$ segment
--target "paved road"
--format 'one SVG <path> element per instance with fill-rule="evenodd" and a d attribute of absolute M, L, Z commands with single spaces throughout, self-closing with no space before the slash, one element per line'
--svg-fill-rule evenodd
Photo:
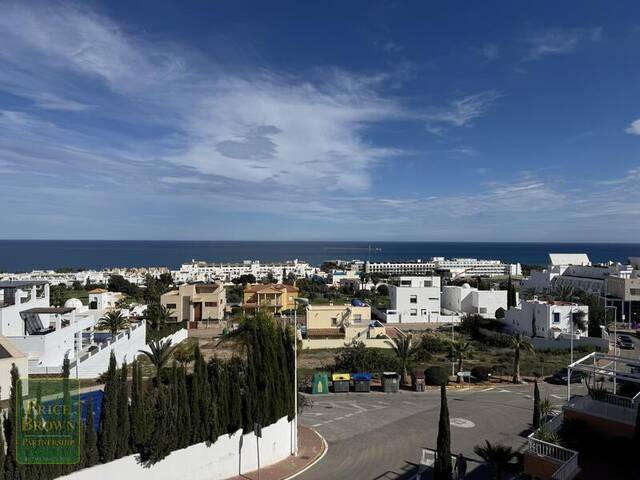
<path fill-rule="evenodd" d="M 421 456 L 421 447 L 435 449 L 440 405 L 439 391 L 431 390 L 425 393 L 401 392 L 397 394 L 369 393 L 333 394 L 313 397 L 314 407 L 301 415 L 301 423 L 312 427 L 322 434 L 329 444 L 329 451 L 322 461 L 297 478 L 304 480 L 327 479 L 413 479 Z M 473 447 L 486 439 L 511 445 L 518 449 L 523 447 L 532 416 L 532 385 L 513 385 L 505 383 L 486 388 L 447 391 L 451 422 L 452 454 L 463 453 L 469 462 L 469 478 L 487 478 L 486 466 L 476 463 L 479 459 L 473 452 Z M 566 387 L 541 383 L 542 397 L 548 396 L 559 407 L 566 398 Z M 583 385 L 573 385 L 572 393 L 584 393 Z"/>

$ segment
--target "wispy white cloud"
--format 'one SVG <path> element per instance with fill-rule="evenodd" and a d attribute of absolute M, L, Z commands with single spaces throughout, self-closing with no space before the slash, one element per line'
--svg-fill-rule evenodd
<path fill-rule="evenodd" d="M 527 53 L 522 61 L 530 61 L 553 55 L 563 55 L 575 52 L 583 43 L 596 42 L 601 40 L 603 31 L 602 27 L 594 27 L 596 28 L 582 29 L 578 28 L 572 29 L 549 29 L 536 32 L 529 35 L 525 40 L 527 46 Z"/>
<path fill-rule="evenodd" d="M 469 126 L 474 120 L 486 115 L 491 108 L 499 98 L 504 95 L 494 90 L 488 90 L 453 100 L 446 106 L 433 109 L 426 113 L 427 127 L 428 131 L 435 134 L 442 134 L 447 126 L 462 127 Z"/>
<path fill-rule="evenodd" d="M 480 52 L 486 60 L 491 61 L 498 59 L 500 55 L 500 51 L 498 45 L 491 43 L 487 43 L 482 46 Z"/>
<path fill-rule="evenodd" d="M 631 122 L 631 124 L 625 130 L 625 132 L 631 134 L 636 135 L 640 135 L 640 119 L 638 119 Z"/>

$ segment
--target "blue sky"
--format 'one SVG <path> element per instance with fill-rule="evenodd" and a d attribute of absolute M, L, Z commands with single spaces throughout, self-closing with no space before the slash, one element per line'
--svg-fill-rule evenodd
<path fill-rule="evenodd" d="M 640 67 L 640 5 L 636 2 L 225 2 L 151 2 L 2 2 L 0 25 L 0 238 L 274 240 L 636 241 L 640 232 Z"/>

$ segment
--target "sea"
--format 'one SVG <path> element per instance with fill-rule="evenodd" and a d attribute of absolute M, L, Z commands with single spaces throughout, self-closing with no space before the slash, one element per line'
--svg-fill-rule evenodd
<path fill-rule="evenodd" d="M 53 240 L 0 240 L 0 272 L 22 272 L 34 270 L 68 268 L 99 269 L 111 267 L 141 267 L 162 266 L 177 270 L 181 264 L 193 259 L 211 262 L 241 262 L 245 260 L 256 260 L 267 262 L 298 259 L 319 266 L 323 261 L 337 259 L 382 261 L 428 259 L 432 257 L 494 259 L 510 263 L 519 263 L 531 265 L 548 265 L 548 253 L 587 253 L 593 262 L 617 261 L 626 262 L 629 256 L 640 256 L 640 244 L 586 243 L 500 243 L 478 242 L 365 242 L 297 241 L 137 241 Z"/>

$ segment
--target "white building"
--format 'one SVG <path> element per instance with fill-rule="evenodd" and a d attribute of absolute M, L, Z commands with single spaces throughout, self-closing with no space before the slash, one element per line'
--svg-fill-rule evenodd
<path fill-rule="evenodd" d="M 386 317 L 387 323 L 419 323 L 438 322 L 440 317 L 440 277 L 436 276 L 408 277 L 403 277 L 398 278 L 398 286 L 393 285 L 389 286 L 389 291 L 390 307 L 386 313 Z"/>
<path fill-rule="evenodd" d="M 496 319 L 496 311 L 501 308 L 505 311 L 507 310 L 507 296 L 508 292 L 505 290 L 479 290 L 465 283 L 463 286 L 444 286 L 442 290 L 441 305 L 442 309 L 455 313 L 462 314 L 477 314 L 481 315 L 485 318 Z"/>
<path fill-rule="evenodd" d="M 172 272 L 174 280 L 179 283 L 199 282 L 212 282 L 216 281 L 229 282 L 244 275 L 252 275 L 259 280 L 271 274 L 274 278 L 276 283 L 282 283 L 287 276 L 292 274 L 297 278 L 304 278 L 312 276 L 318 273 L 319 269 L 308 264 L 308 263 L 296 260 L 263 264 L 258 261 L 247 260 L 241 263 L 210 263 L 194 260 L 181 266 L 180 270 Z"/>
<path fill-rule="evenodd" d="M 123 294 L 119 292 L 113 292 L 100 288 L 89 290 L 89 308 L 92 310 L 110 310 L 115 309 L 118 301 L 124 298 Z"/>
<path fill-rule="evenodd" d="M 593 265 L 586 254 L 556 254 L 549 254 L 550 263 L 547 268 L 542 271 L 532 271 L 530 277 L 522 282 L 520 290 L 535 293 L 549 293 L 557 288 L 563 287 L 598 295 L 604 295 L 607 290 L 607 281 L 610 276 L 618 276 L 624 278 L 630 278 L 633 270 L 632 266 L 611 262 L 605 265 Z"/>
<path fill-rule="evenodd" d="M 546 302 L 535 299 L 530 301 L 522 301 L 517 307 L 513 307 L 507 311 L 505 317 L 502 321 L 509 332 L 518 333 L 531 337 L 538 337 L 554 339 L 560 336 L 570 337 L 572 332 L 576 338 L 588 335 L 587 329 L 588 321 L 588 306 L 575 304 L 567 302 Z M 584 331 L 578 330 L 572 319 L 581 316 L 585 326 Z"/>
<path fill-rule="evenodd" d="M 373 273 L 390 276 L 409 275 L 430 275 L 437 270 L 449 271 L 455 277 L 464 277 L 481 276 L 485 277 L 506 276 L 510 275 L 515 276 L 521 275 L 521 267 L 519 263 L 515 264 L 505 264 L 498 260 L 489 260 L 469 258 L 460 258 L 446 259 L 443 257 L 433 257 L 428 261 L 423 261 L 420 259 L 413 261 L 389 262 L 365 262 L 365 273 Z"/>
<path fill-rule="evenodd" d="M 357 285 L 360 286 L 360 276 L 358 272 L 351 270 L 333 270 L 331 273 L 331 286 L 335 287 L 348 286 L 352 285 L 352 281 L 358 281 Z"/>
<path fill-rule="evenodd" d="M 109 332 L 97 332 L 95 328 L 99 320 L 104 314 L 106 310 L 90 310 L 77 299 L 68 299 L 63 307 L 49 307 L 49 285 L 44 282 L 34 281 L 21 281 L 19 282 L 0 282 L 0 335 L 4 336 L 17 350 L 24 354 L 28 362 L 28 374 L 60 373 L 65 356 L 69 358 L 72 368 L 81 378 L 94 377 L 107 370 L 110 351 L 114 350 L 119 362 L 126 356 L 131 361 L 137 354 L 138 350 L 144 347 L 146 324 L 142 322 L 120 332 L 113 338 Z"/>

